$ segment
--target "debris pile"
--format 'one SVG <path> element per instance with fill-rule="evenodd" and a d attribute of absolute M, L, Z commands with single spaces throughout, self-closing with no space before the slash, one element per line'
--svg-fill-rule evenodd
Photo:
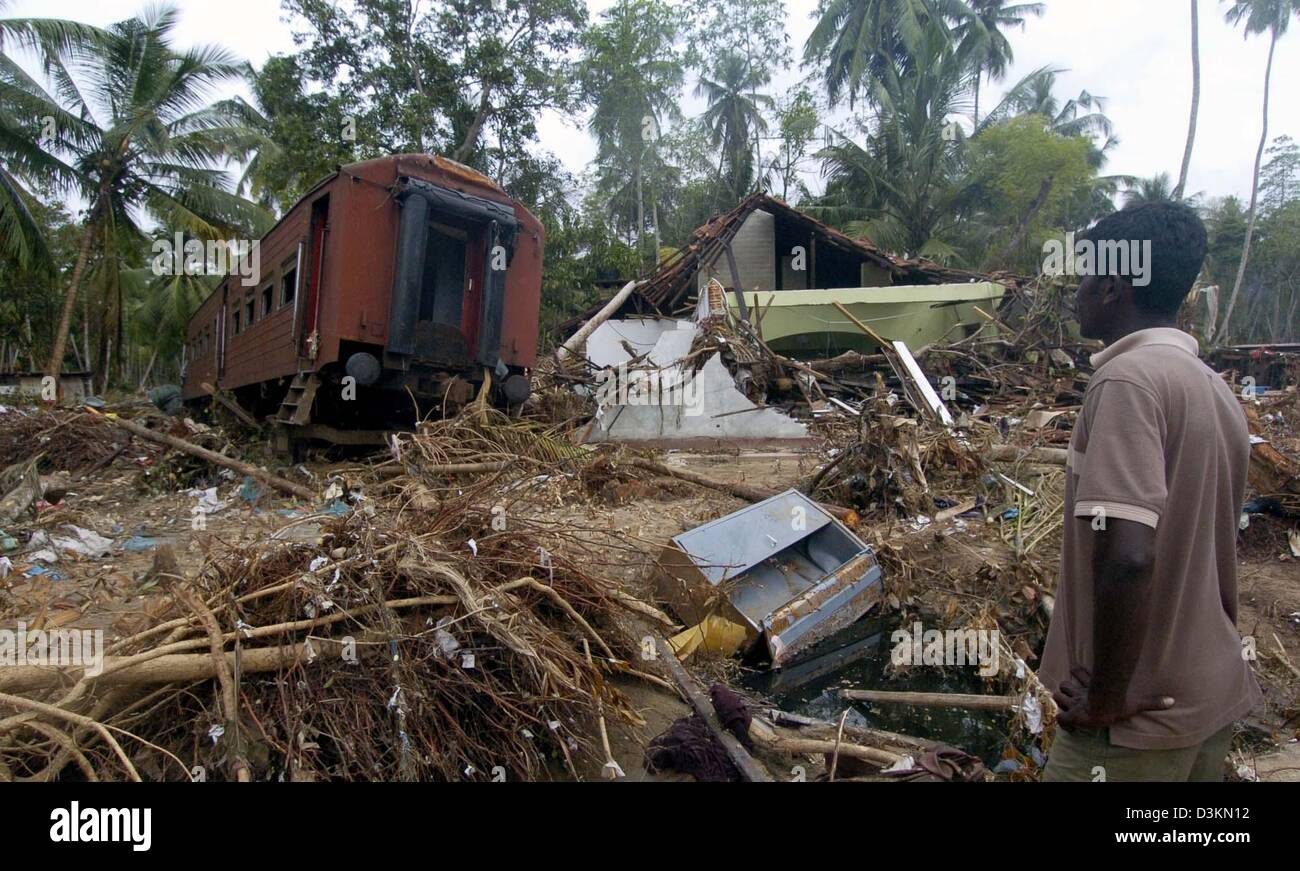
<path fill-rule="evenodd" d="M 708 281 L 688 306 L 701 256 L 721 257 L 732 232 L 717 229 L 643 290 L 673 310 L 635 313 L 611 305 L 535 374 L 533 398 L 513 417 L 471 400 L 455 417 L 424 420 L 363 461 L 290 465 L 271 459 L 251 428 L 239 434 L 132 408 L 104 412 L 9 407 L 0 414 L 0 539 L 20 569 L 0 555 L 0 617 L 51 637 L 72 624 L 109 629 L 105 658 L 92 668 L 31 660 L 0 669 L 0 779 L 457 780 L 624 777 L 627 764 L 704 779 L 783 779 L 797 765 L 819 780 L 1034 780 L 1050 747 L 1056 708 L 1033 670 L 1054 606 L 1068 444 L 1088 380 L 1087 350 L 1064 320 L 1066 286 L 1058 280 L 1010 281 L 998 307 L 975 306 L 979 322 L 914 348 L 835 301 L 836 318 L 867 344 L 822 358 L 775 351 L 765 338 L 762 300 L 740 317 L 719 280 Z M 1300 557 L 1300 395 L 1294 387 L 1256 390 L 1243 381 L 1241 395 L 1252 432 L 1251 498 L 1244 510 L 1243 623 L 1255 620 L 1260 674 L 1282 719 L 1251 729 L 1285 738 L 1298 694 L 1294 584 L 1264 582 Z M 891 627 L 915 639 L 932 632 L 978 633 L 992 659 L 951 664 L 894 655 Z M 986 722 L 995 746 L 930 729 L 926 716 L 896 726 L 881 711 L 949 710 Z M 149 522 L 95 509 L 109 492 L 175 515 Z M 821 683 L 820 696 L 797 702 L 791 690 Z M 882 260 L 899 278 L 927 267 Z M 634 754 L 616 753 L 616 736 L 633 736 Z M 870 655 L 877 671 L 847 671 Z"/>
<path fill-rule="evenodd" d="M 513 518 L 510 529 L 499 528 L 501 485 L 547 471 L 575 449 L 491 412 L 432 425 L 394 444 L 404 463 L 374 469 L 382 499 L 357 498 L 346 516 L 326 519 L 314 544 L 274 539 L 215 551 L 193 577 L 168 576 L 149 610 L 155 625 L 113 641 L 102 671 L 73 676 L 67 691 L 58 672 L 36 667 L 0 670 L 3 700 L 23 713 L 3 721 L 3 775 L 49 778 L 74 762 L 85 776 L 183 777 L 197 763 L 213 778 L 487 778 L 498 767 L 512 777 L 538 777 L 570 770 L 598 715 L 633 722 L 638 718 L 601 676 L 632 659 L 629 639 L 618 619 L 632 600 L 589 572 L 599 562 L 571 557 L 566 542 Z M 472 472 L 451 462 L 473 454 L 481 467 L 509 457 L 510 476 L 486 476 L 462 487 L 444 477 Z M 125 756 L 117 753 L 119 728 L 155 750 Z"/>
<path fill-rule="evenodd" d="M 86 779 L 489 779 L 576 776 L 574 758 L 591 751 L 594 722 L 605 717 L 634 724 L 639 718 L 604 675 L 629 669 L 635 646 L 623 625 L 631 601 L 573 556 L 562 540 L 526 524 L 493 528 L 500 489 L 487 479 L 465 486 L 434 486 L 445 470 L 445 461 L 477 448 L 467 438 L 476 425 L 463 422 L 405 440 L 406 457 L 440 461 L 443 472 L 414 471 L 388 483 L 401 485 L 382 502 L 362 498 L 347 515 L 325 522 L 315 543 L 272 539 L 213 552 L 194 577 L 165 577 L 162 598 L 149 608 L 154 625 L 112 642 L 100 670 L 59 670 L 30 665 L 0 670 L 0 702 L 18 713 L 0 720 L 0 774 L 4 779 L 51 779 L 72 763 Z M 533 437 L 528 455 L 546 455 L 545 441 Z M 419 510 L 410 510 L 412 488 L 425 488 Z M 501 438 L 492 453 L 505 455 Z"/>
<path fill-rule="evenodd" d="M 103 464 L 118 452 L 125 443 L 125 439 L 106 438 L 104 430 L 94 418 L 77 411 L 32 405 L 0 406 L 0 468 L 31 460 L 36 455 L 41 456 L 41 471 L 82 472 Z"/>

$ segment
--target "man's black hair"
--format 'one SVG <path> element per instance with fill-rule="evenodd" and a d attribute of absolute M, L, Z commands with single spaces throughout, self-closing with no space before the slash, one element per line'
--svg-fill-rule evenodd
<path fill-rule="evenodd" d="M 1150 241 L 1149 284 L 1133 287 L 1134 301 L 1140 309 L 1170 315 L 1175 314 L 1200 272 L 1207 246 L 1207 234 L 1203 223 L 1195 210 L 1184 204 L 1172 202 L 1151 202 L 1124 208 L 1105 217 L 1080 236 L 1095 243 L 1110 242 Z M 1130 261 L 1127 279 L 1134 277 L 1133 265 Z"/>

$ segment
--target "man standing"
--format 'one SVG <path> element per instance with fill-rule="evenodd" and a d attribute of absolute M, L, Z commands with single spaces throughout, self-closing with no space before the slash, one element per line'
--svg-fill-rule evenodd
<path fill-rule="evenodd" d="M 1206 248 L 1206 230 L 1196 213 L 1185 205 L 1163 202 L 1131 207 L 1107 216 L 1081 237 L 1094 248 L 1093 274 L 1081 277 L 1076 300 L 1081 333 L 1107 345 L 1091 359 L 1095 368 L 1069 448 L 1061 576 L 1040 675 L 1059 705 L 1058 728 L 1044 774 L 1045 781 L 1220 781 L 1235 722 L 1262 700 L 1237 631 L 1236 539 L 1250 449 L 1246 419 L 1228 385 L 1199 359 L 1196 339 L 1176 328 L 1176 313 L 1199 273 Z"/>

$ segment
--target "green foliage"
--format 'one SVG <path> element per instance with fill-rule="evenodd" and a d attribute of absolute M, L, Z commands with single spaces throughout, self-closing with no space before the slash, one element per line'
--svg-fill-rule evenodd
<path fill-rule="evenodd" d="M 80 233 L 66 209 L 51 196 L 28 197 L 24 192 L 25 207 L 29 210 L 34 228 L 46 249 L 46 263 L 22 262 L 16 253 L 0 254 L 0 339 L 3 343 L 5 357 L 0 360 L 0 371 L 16 361 L 19 369 L 39 371 L 45 364 L 58 320 L 62 285 L 61 270 L 68 268 L 76 256 Z M 52 200 L 54 204 L 46 205 L 44 199 Z"/>
<path fill-rule="evenodd" d="M 1257 239 L 1252 250 L 1249 278 L 1245 294 L 1246 317 L 1239 328 L 1248 341 L 1280 342 L 1300 340 L 1300 243 L 1300 198 L 1293 198 L 1266 213 L 1257 226 Z"/>
<path fill-rule="evenodd" d="M 358 157 L 404 152 L 441 153 L 486 172 L 489 152 L 498 149 L 510 162 L 525 156 L 536 137 L 537 112 L 550 108 L 568 111 L 575 104 L 569 55 L 586 21 L 586 6 L 578 0 L 454 0 L 418 5 L 400 0 L 355 0 L 345 6 L 330 0 L 283 0 L 296 28 L 297 55 L 266 66 L 259 75 L 259 95 L 272 122 L 311 129 L 325 147 L 306 147 L 282 173 L 309 178 L 331 154 L 347 154 L 346 142 Z M 284 96 L 275 94 L 276 85 L 285 85 Z M 312 125 L 311 109 L 322 110 Z"/>
<path fill-rule="evenodd" d="M 756 92 L 756 88 L 765 83 L 761 73 L 737 54 L 725 54 L 717 63 L 717 80 L 700 75 L 695 94 L 707 98 L 708 106 L 701 118 L 711 144 L 720 150 L 720 180 L 735 202 L 749 192 L 755 177 L 755 156 L 758 137 L 768 129 L 762 113 L 774 106 L 772 97 Z"/>
<path fill-rule="evenodd" d="M 1062 136 L 1052 131 L 1043 116 L 1024 115 L 984 130 L 970 141 L 969 172 L 978 182 L 979 211 L 971 222 L 990 232 L 990 241 L 1003 242 L 1019 236 L 1022 241 L 1011 251 L 999 250 L 1003 246 L 995 243 L 983 263 L 988 267 L 1037 273 L 1044 241 L 1076 227 L 1065 223 L 1066 209 L 1078 191 L 1088 185 L 1095 173 L 1089 162 L 1090 143 L 1086 138 Z"/>
<path fill-rule="evenodd" d="M 247 191 L 257 203 L 281 215 L 318 181 L 332 173 L 336 167 L 356 160 L 361 149 L 372 157 L 373 143 L 358 143 L 354 137 L 355 119 L 346 114 L 345 101 L 322 91 L 308 91 L 309 83 L 297 56 L 274 56 L 249 78 L 255 98 L 265 117 L 262 128 L 276 148 L 259 150 L 249 161 L 240 182 L 241 191 Z"/>
<path fill-rule="evenodd" d="M 662 127 L 680 115 L 678 98 L 684 77 L 683 58 L 676 44 L 680 29 L 677 11 L 661 0 L 620 0 L 604 12 L 599 23 L 588 29 L 582 37 L 582 58 L 579 68 L 581 92 L 593 107 L 588 127 L 598 141 L 598 189 L 608 201 L 607 211 L 617 227 L 641 250 L 642 263 L 649 262 L 658 246 L 658 224 L 654 207 L 655 189 L 663 190 L 671 175 L 660 143 Z M 646 245 L 646 228 L 652 228 L 650 245 Z M 647 210 L 647 187 L 652 207 Z"/>
<path fill-rule="evenodd" d="M 1004 30 L 1012 28 L 1024 28 L 1027 16 L 1041 17 L 1047 9 L 1043 3 L 1009 4 L 1004 0 L 968 0 L 965 8 L 958 7 L 949 13 L 953 29 L 953 36 L 976 69 L 973 121 L 979 124 L 979 98 L 981 81 L 985 76 L 991 81 L 1001 81 L 1014 60 L 1014 52 Z"/>
<path fill-rule="evenodd" d="M 1123 194 L 1123 203 L 1124 207 L 1156 202 L 1174 202 L 1173 191 L 1173 182 L 1168 172 L 1162 172 L 1150 177 L 1134 179 Z"/>
<path fill-rule="evenodd" d="M 583 209 L 574 209 L 552 215 L 547 224 L 546 250 L 544 260 L 542 298 L 542 323 L 544 331 L 582 312 L 600 300 L 604 294 L 597 288 L 597 281 L 607 278 L 628 279 L 635 276 L 639 270 L 637 250 L 609 232 L 606 220 L 593 203 Z"/>
<path fill-rule="evenodd" d="M 923 39 L 912 43 L 907 64 L 895 62 L 879 70 L 873 96 L 878 109 L 868 128 L 864 146 L 842 135 L 820 152 L 830 184 L 823 205 L 831 207 L 830 219 L 846 220 L 849 232 L 869 237 L 884 248 L 913 256 L 920 254 L 947 262 L 961 258 L 954 245 L 963 202 L 971 180 L 964 172 L 964 138 L 949 116 L 964 114 L 973 74 L 971 66 L 955 52 L 942 28 L 936 24 Z"/>
<path fill-rule="evenodd" d="M 917 48 L 930 40 L 935 27 L 943 28 L 946 39 L 945 12 L 951 17 L 961 17 L 963 4 L 946 0 L 822 0 L 818 8 L 817 23 L 805 46 L 804 63 L 823 70 L 823 79 L 830 102 L 836 104 L 846 99 L 851 107 L 861 97 L 874 98 L 875 88 L 889 75 L 906 78 L 916 71 L 924 71 L 924 61 L 914 57 Z"/>
<path fill-rule="evenodd" d="M 1117 138 L 1101 97 L 1085 90 L 1068 99 L 1059 94 L 1059 67 L 1045 65 L 1012 84 L 987 113 L 980 112 L 981 87 L 1001 79 L 1014 62 L 1012 35 L 1045 6 L 1001 0 L 819 0 L 813 32 L 801 51 L 809 78 L 778 95 L 771 83 L 793 60 L 782 0 L 615 0 L 591 23 L 584 0 L 282 0 L 297 48 L 253 70 L 222 48 L 174 48 L 175 11 L 161 7 L 105 29 L 51 19 L 0 19 L 0 48 L 34 52 L 44 78 L 34 79 L 8 55 L 0 54 L 0 328 L 10 355 L 50 346 L 81 239 L 89 239 L 85 305 L 102 367 L 123 343 L 148 350 L 166 370 L 178 354 L 185 321 L 213 282 L 205 277 L 151 275 L 146 254 L 153 234 L 206 238 L 255 236 L 337 164 L 407 151 L 442 153 L 484 172 L 539 215 L 547 231 L 543 288 L 543 326 L 566 320 L 601 299 L 613 281 L 643 273 L 699 226 L 759 187 L 887 250 L 976 269 L 1037 272 L 1045 240 L 1086 226 L 1116 206 L 1171 197 L 1167 172 L 1146 179 L 1102 174 Z M 1272 341 L 1295 331 L 1300 223 L 1300 146 L 1284 135 L 1272 143 L 1260 173 L 1257 224 L 1232 339 Z M 1232 287 L 1250 219 L 1240 202 L 1228 197 L 1201 206 L 1211 236 L 1203 282 Z M 538 120 L 545 111 L 585 121 L 598 146 L 594 163 L 577 178 L 538 144 Z M 1300 0 L 1233 0 L 1225 18 L 1250 34 L 1285 32 Z M 251 84 L 254 102 L 207 100 L 212 87 L 243 76 Z M 691 118 L 681 114 L 686 87 L 703 103 Z M 62 200 L 85 203 L 80 217 L 44 204 Z M 823 128 L 822 117 L 848 108 L 837 133 Z"/>
<path fill-rule="evenodd" d="M 1231 287 L 1246 232 L 1247 218 L 1245 208 L 1238 198 L 1230 196 L 1214 200 L 1203 210 L 1202 216 L 1207 229 L 1207 253 L 1203 273 L 1205 283 Z"/>
<path fill-rule="evenodd" d="M 812 92 L 805 86 L 778 100 L 776 110 L 778 145 L 768 164 L 765 186 L 776 196 L 792 204 L 797 204 L 811 196 L 803 176 L 821 125 L 820 115 Z"/>
<path fill-rule="evenodd" d="M 1276 138 L 1266 151 L 1268 160 L 1261 169 L 1260 192 L 1260 201 L 1266 212 L 1272 212 L 1283 208 L 1300 196 L 1300 146 L 1289 136 L 1283 135 Z"/>

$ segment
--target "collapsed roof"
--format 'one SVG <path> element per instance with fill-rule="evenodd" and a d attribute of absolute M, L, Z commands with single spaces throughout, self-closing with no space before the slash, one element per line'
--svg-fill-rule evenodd
<path fill-rule="evenodd" d="M 695 229 L 686 244 L 663 261 L 657 269 L 647 275 L 616 316 L 636 314 L 680 315 L 694 308 L 698 289 L 711 274 L 730 289 L 739 281 L 745 291 L 756 289 L 751 265 L 736 262 L 740 235 L 754 213 L 768 214 L 771 225 L 767 270 L 770 286 L 759 289 L 768 290 L 949 284 L 991 280 L 1014 288 L 1025 280 L 1009 273 L 987 275 L 942 266 L 922 258 L 903 259 L 883 251 L 869 240 L 852 238 L 765 192 L 754 192 L 731 210 Z M 788 285 L 791 275 L 789 258 L 778 253 L 798 246 L 803 247 L 800 284 Z M 595 313 L 599 306 L 559 328 L 567 333 Z"/>

